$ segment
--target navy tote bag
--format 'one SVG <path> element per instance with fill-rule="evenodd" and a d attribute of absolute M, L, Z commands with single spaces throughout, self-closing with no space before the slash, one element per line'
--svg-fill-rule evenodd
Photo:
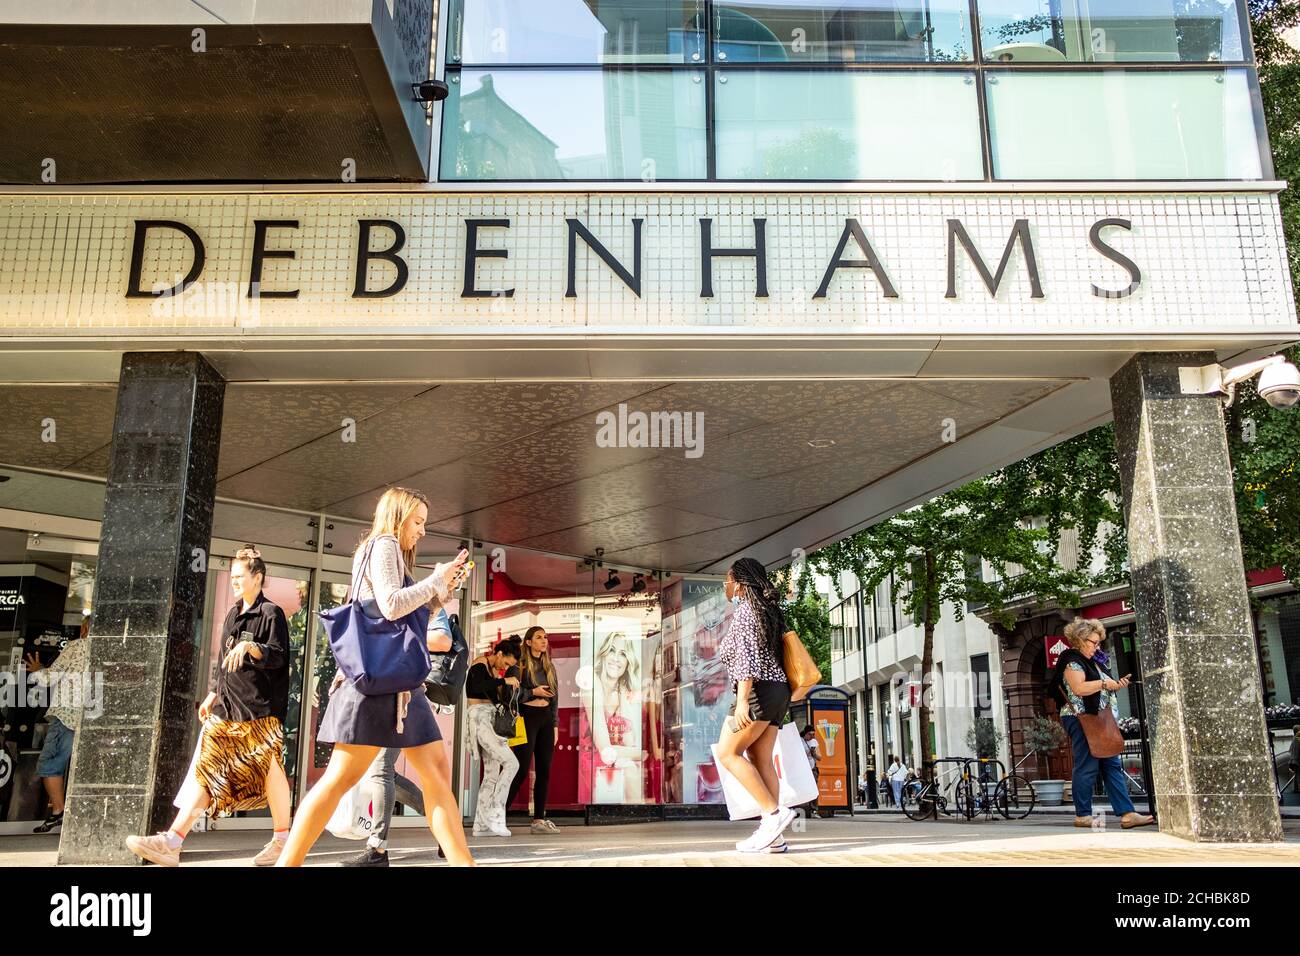
<path fill-rule="evenodd" d="M 371 697 L 415 690 L 421 687 L 430 671 L 430 658 L 427 648 L 428 606 L 423 606 L 394 621 L 385 619 L 374 599 L 355 600 L 350 593 L 347 603 L 318 613 L 339 669 L 360 693 Z M 367 580 L 372 539 L 362 560 L 363 580 Z"/>

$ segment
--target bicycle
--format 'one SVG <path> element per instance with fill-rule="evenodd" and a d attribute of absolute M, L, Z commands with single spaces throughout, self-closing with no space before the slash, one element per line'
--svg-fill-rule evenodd
<path fill-rule="evenodd" d="M 932 817 L 937 820 L 940 813 L 950 814 L 949 801 L 943 793 L 943 782 L 949 777 L 960 772 L 960 765 L 938 776 L 937 769 L 940 763 L 952 763 L 963 764 L 966 758 L 940 758 L 930 762 L 931 774 L 931 781 L 919 787 L 909 785 L 903 788 L 902 801 L 902 809 L 909 819 L 920 821 Z"/>
<path fill-rule="evenodd" d="M 1004 773 L 995 781 L 988 777 L 973 778 L 970 769 L 972 764 L 996 765 L 1000 771 L 1005 769 L 1002 763 L 994 758 L 959 758 L 964 760 L 959 779 L 955 782 L 954 802 L 957 812 L 970 821 L 981 811 L 989 820 L 998 812 L 1006 819 L 1024 819 L 1033 810 L 1036 800 L 1032 786 L 1027 779 L 1015 773 L 1008 774 Z"/>

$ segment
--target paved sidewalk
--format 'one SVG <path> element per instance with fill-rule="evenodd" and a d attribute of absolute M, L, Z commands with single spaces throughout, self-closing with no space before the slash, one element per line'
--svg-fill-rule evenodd
<path fill-rule="evenodd" d="M 1300 824 L 1286 822 L 1286 843 L 1273 845 L 1193 844 L 1148 829 L 1121 831 L 1117 825 L 1102 831 L 1075 829 L 1070 819 L 1046 816 L 1019 821 L 947 821 L 916 823 L 897 816 L 873 815 L 869 818 L 820 820 L 798 821 L 787 836 L 791 851 L 783 855 L 737 854 L 733 843 L 750 833 L 750 825 L 709 822 L 684 822 L 595 827 L 565 825 L 559 834 L 542 837 L 516 826 L 513 838 L 470 838 L 470 844 L 480 864 L 528 866 L 998 866 L 1300 866 Z M 265 844 L 266 831 L 220 829 L 215 832 L 194 834 L 186 844 L 185 866 L 243 866 Z M 57 842 L 52 836 L 0 837 L 0 867 L 55 865 Z M 407 828 L 394 830 L 393 865 L 441 865 L 430 837 L 423 829 Z M 308 865 L 331 866 L 355 854 L 363 844 L 323 836 L 308 859 Z"/>

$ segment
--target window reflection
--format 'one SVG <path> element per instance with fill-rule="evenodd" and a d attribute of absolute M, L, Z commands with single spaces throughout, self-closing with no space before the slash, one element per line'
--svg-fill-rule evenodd
<path fill-rule="evenodd" d="M 1262 170 L 1248 77 L 1243 69 L 1218 72 L 1110 71 L 1103 73 L 1063 72 L 1044 73 L 998 72 L 987 75 L 989 117 L 995 176 L 1004 179 L 1122 180 L 1131 179 L 1260 179 Z"/>
<path fill-rule="evenodd" d="M 843 0 L 837 3 L 819 3 L 814 0 L 766 0 L 714 5 L 715 55 L 719 60 L 751 62 L 812 61 L 848 62 L 863 61 L 962 61 L 971 59 L 972 46 L 967 0 Z"/>
<path fill-rule="evenodd" d="M 978 101 L 973 75 L 962 72 L 863 72 L 727 70 L 719 79 L 715 95 L 715 127 L 718 178 L 742 180 L 975 180 L 983 178 Z"/>
<path fill-rule="evenodd" d="M 704 25 L 701 0 L 470 0 L 457 0 L 451 12 L 453 44 L 448 61 L 474 65 L 507 64 L 691 63 L 703 61 Z"/>
<path fill-rule="evenodd" d="M 1021 63 L 1170 61 L 1193 62 L 1240 61 L 1245 57 L 1238 11 L 1234 0 L 979 0 L 982 44 L 986 60 Z"/>
<path fill-rule="evenodd" d="M 706 176 L 704 87 L 701 74 L 694 71 L 670 72 L 533 71 L 519 70 L 492 72 L 465 70 L 452 77 L 451 96 L 446 100 L 441 164 L 443 180 L 624 180 L 699 179 Z"/>

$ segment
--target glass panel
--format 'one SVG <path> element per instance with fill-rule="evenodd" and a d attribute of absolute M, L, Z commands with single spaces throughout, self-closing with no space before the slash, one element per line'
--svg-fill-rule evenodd
<path fill-rule="evenodd" d="M 691 63 L 703 61 L 704 23 L 701 0 L 472 0 L 468 3 L 458 0 L 451 9 L 451 43 L 447 62 L 477 65 L 507 64 Z"/>
<path fill-rule="evenodd" d="M 328 641 L 322 632 L 318 632 L 311 667 L 311 684 L 306 690 L 306 696 L 310 707 L 308 725 L 311 729 L 311 739 L 309 744 L 310 764 L 307 768 L 307 787 L 314 785 L 324 772 L 332 752 L 332 744 L 317 742 L 317 736 L 328 700 L 328 693 L 337 669 Z M 340 606 L 346 598 L 349 586 L 347 577 L 332 577 L 328 580 L 322 579 L 318 592 L 317 612 Z"/>
<path fill-rule="evenodd" d="M 593 616 L 592 571 L 572 560 L 507 548 L 500 555 L 480 564 L 486 569 L 485 600 L 473 604 L 473 655 L 484 653 L 503 638 L 515 635 L 522 637 L 532 625 L 544 627 L 548 640 L 548 652 L 556 670 L 557 718 L 547 797 L 548 809 L 571 810 L 580 808 L 581 714 L 588 705 L 590 682 L 584 690 L 579 679 L 582 646 L 590 643 Z M 482 764 L 467 735 L 462 768 L 462 809 L 468 818 L 474 815 Z M 534 770 L 531 764 L 525 786 L 522 782 L 509 809 L 522 813 L 528 811 L 533 794 Z"/>
<path fill-rule="evenodd" d="M 718 653 L 718 643 L 728 628 L 733 605 L 726 601 L 721 577 L 688 577 L 667 583 L 663 592 L 664 653 L 665 803 L 725 803 L 721 783 L 710 749 L 720 736 L 721 725 L 735 703 L 724 664 Z"/>
<path fill-rule="evenodd" d="M 1045 72 L 991 73 L 986 76 L 995 177 L 1003 179 L 1133 180 L 1150 179 L 1258 179 L 1262 175 L 1259 144 L 1246 70 L 1158 72 L 1049 73 Z"/>
<path fill-rule="evenodd" d="M 301 576 L 286 576 L 284 569 L 269 567 L 262 588 L 267 599 L 280 607 L 288 619 L 290 644 L 289 653 L 290 673 L 289 700 L 284 731 L 284 761 L 291 794 L 297 795 L 296 785 L 298 734 L 303 687 L 302 674 L 306 635 L 306 613 L 309 591 L 308 572 L 304 571 Z M 221 662 L 226 652 L 223 629 L 226 614 L 237 598 L 232 596 L 228 561 L 223 561 L 227 568 L 212 571 L 209 583 L 214 595 L 209 631 L 209 667 L 207 691 L 214 689 L 211 680 L 213 668 Z M 249 813 L 239 812 L 235 816 L 267 816 L 270 811 L 263 809 Z M 197 746 L 197 720 L 193 742 Z"/>
<path fill-rule="evenodd" d="M 733 180 L 977 180 L 983 177 L 978 101 L 973 75 L 964 73 L 902 72 L 853 72 L 728 70 L 718 76 L 715 104 L 715 128 L 718 178 Z"/>
<path fill-rule="evenodd" d="M 518 70 L 494 71 L 467 70 L 450 75 L 451 94 L 445 104 L 441 161 L 442 180 L 622 180 L 703 179 L 707 174 L 705 136 L 705 90 L 701 71 L 636 71 Z"/>
<path fill-rule="evenodd" d="M 1245 55 L 1236 0 L 979 0 L 982 45 L 986 60 L 1023 63 L 1170 61 L 1194 62 L 1241 61 Z"/>
<path fill-rule="evenodd" d="M 664 764 L 662 707 L 663 693 L 662 655 L 663 635 L 658 583 L 623 569 L 616 578 L 606 578 L 596 590 L 593 639 L 584 642 L 577 682 L 584 690 L 580 736 L 582 759 L 580 766 L 579 799 L 583 804 L 657 804 L 662 802 Z M 604 585 L 616 579 L 619 583 L 612 589 Z"/>
<path fill-rule="evenodd" d="M 715 55 L 718 60 L 749 62 L 966 61 L 973 58 L 968 0 L 843 0 L 829 3 L 812 0 L 766 0 L 715 5 Z"/>

